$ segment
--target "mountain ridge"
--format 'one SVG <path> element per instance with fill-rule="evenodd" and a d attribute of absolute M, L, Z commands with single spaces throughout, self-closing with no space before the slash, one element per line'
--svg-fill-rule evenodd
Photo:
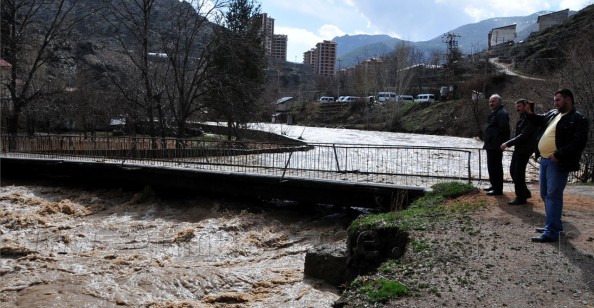
<path fill-rule="evenodd" d="M 331 40 L 337 43 L 337 65 L 340 64 L 342 68 L 351 67 L 371 57 L 380 57 L 392 51 L 400 43 L 408 44 L 420 50 L 426 57 L 435 51 L 445 53 L 446 45 L 442 42 L 444 34 L 451 33 L 459 35 L 458 40 L 459 47 L 463 53 L 468 54 L 487 49 L 488 44 L 487 39 L 489 31 L 495 28 L 501 27 L 513 24 L 517 25 L 517 34 L 516 41 L 520 41 L 524 40 L 533 32 L 537 30 L 537 20 L 539 16 L 555 12 L 553 11 L 540 11 L 529 15 L 523 16 L 501 17 L 495 17 L 474 23 L 463 25 L 444 33 L 429 40 L 423 41 L 407 41 L 384 34 L 371 35 L 369 34 L 336 36 Z M 570 18 L 577 11 L 569 11 Z"/>

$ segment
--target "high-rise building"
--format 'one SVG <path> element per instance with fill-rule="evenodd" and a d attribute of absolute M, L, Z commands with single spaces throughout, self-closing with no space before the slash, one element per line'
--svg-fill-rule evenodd
<path fill-rule="evenodd" d="M 267 56 L 271 59 L 286 61 L 287 55 L 287 43 L 288 39 L 287 35 L 280 34 L 276 35 L 274 33 L 274 29 L 275 19 L 270 17 L 269 18 L 267 13 L 263 13 L 259 15 L 261 19 L 262 39 L 263 45 Z"/>
<path fill-rule="evenodd" d="M 270 17 L 268 17 L 267 13 L 262 13 L 261 16 L 262 30 L 263 42 L 266 55 L 270 56 L 272 54 L 273 46 L 274 24 L 274 19 Z"/>
<path fill-rule="evenodd" d="M 273 34 L 272 53 L 272 58 L 276 60 L 286 61 L 287 59 L 287 45 L 288 39 L 287 35 L 281 34 L 275 34 L 274 36 Z"/>
<path fill-rule="evenodd" d="M 318 75 L 325 76 L 334 76 L 335 69 L 336 63 L 336 42 L 325 40 L 324 41 L 316 44 L 316 47 L 304 53 L 304 64 L 310 64 L 312 67 L 313 73 Z"/>

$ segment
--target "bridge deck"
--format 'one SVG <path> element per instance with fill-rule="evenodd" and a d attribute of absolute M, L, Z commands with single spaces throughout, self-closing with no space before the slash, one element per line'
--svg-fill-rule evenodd
<path fill-rule="evenodd" d="M 295 177 L 286 176 L 282 179 L 277 175 L 246 173 L 167 167 L 160 166 L 120 164 L 102 162 L 80 161 L 52 159 L 18 158 L 0 157 L 0 166 L 3 177 L 14 178 L 24 177 L 38 179 L 68 179 L 78 183 L 87 183 L 93 185 L 140 188 L 148 186 L 171 193 L 220 195 L 237 198 L 290 200 L 305 203 L 365 207 L 379 207 L 387 209 L 396 209 L 405 207 L 412 200 L 425 194 L 425 188 L 417 186 L 405 186 L 379 183 Z"/>

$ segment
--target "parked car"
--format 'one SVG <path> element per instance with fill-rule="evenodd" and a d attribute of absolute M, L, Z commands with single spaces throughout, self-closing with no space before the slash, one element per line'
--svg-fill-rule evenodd
<path fill-rule="evenodd" d="M 414 97 L 411 95 L 399 95 L 396 100 L 399 101 L 414 101 Z"/>
<path fill-rule="evenodd" d="M 339 102 L 343 102 L 343 101 L 346 96 L 339 96 L 337 100 L 335 101 Z"/>
<path fill-rule="evenodd" d="M 323 103 L 329 103 L 334 102 L 334 97 L 325 96 L 321 96 L 323 97 L 320 97 L 319 101 Z"/>
<path fill-rule="evenodd" d="M 357 101 L 362 99 L 361 97 L 355 96 L 346 96 L 343 100 L 342 102 L 349 103 Z"/>
<path fill-rule="evenodd" d="M 417 102 L 434 102 L 435 100 L 434 94 L 418 94 L 414 101 Z"/>
<path fill-rule="evenodd" d="M 397 101 L 397 96 L 395 92 L 378 92 L 377 99 L 378 102 Z"/>

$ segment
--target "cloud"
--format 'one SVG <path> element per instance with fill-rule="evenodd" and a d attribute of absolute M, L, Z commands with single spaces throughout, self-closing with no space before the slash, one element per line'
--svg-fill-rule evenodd
<path fill-rule="evenodd" d="M 493 17 L 493 14 L 492 14 L 487 10 L 482 9 L 474 7 L 465 7 L 464 10 L 465 14 L 471 17 L 474 22 L 476 22 Z"/>
<path fill-rule="evenodd" d="M 303 28 L 275 26 L 275 34 L 284 34 L 288 35 L 287 49 L 291 54 L 287 54 L 287 61 L 295 61 L 295 57 L 297 57 L 297 61 L 302 61 L 303 53 L 315 47 L 317 43 L 321 42 L 324 40 L 330 40 L 338 36 L 343 36 L 348 33 L 341 30 L 337 25 L 325 24 L 318 29 L 316 33 Z"/>
<path fill-rule="evenodd" d="M 314 45 L 324 39 L 317 34 L 302 28 L 282 27 L 275 27 L 275 33 L 288 35 L 287 50 L 288 48 L 287 60 L 301 62 L 303 58 L 303 53 L 316 46 Z"/>
<path fill-rule="evenodd" d="M 468 22 L 478 22 L 489 18 L 509 16 L 522 16 L 531 14 L 543 10 L 554 10 L 553 5 L 550 4 L 548 0 L 484 0 L 479 2 L 472 0 L 436 0 L 436 4 L 438 4 L 450 12 L 458 12 L 462 11 L 468 18 Z M 457 19 L 461 20 L 466 18 L 459 16 Z"/>
<path fill-rule="evenodd" d="M 474 22 L 476 22 L 490 18 L 506 16 L 523 16 L 532 14 L 541 11 L 556 11 L 568 8 L 572 10 L 579 10 L 594 2 L 591 0 L 566 0 L 558 2 L 556 1 L 530 0 L 484 0 L 478 4 L 474 1 L 468 0 L 458 0 L 455 5 L 463 5 L 465 14 L 471 17 Z M 442 3 L 446 3 L 450 0 L 436 0 Z"/>
<path fill-rule="evenodd" d="M 338 26 L 335 25 L 325 24 L 318 31 L 320 37 L 329 40 L 337 36 L 342 36 L 346 34 L 345 32 L 341 30 Z"/>
<path fill-rule="evenodd" d="M 564 0 L 560 2 L 559 7 L 561 9 L 570 8 L 568 9 L 575 10 L 579 10 L 589 5 L 594 4 L 594 1 L 590 0 Z"/>
<path fill-rule="evenodd" d="M 594 0 L 428 0 L 401 1 L 387 0 L 288 0 L 268 0 L 262 4 L 263 12 L 269 12 L 276 21 L 275 33 L 288 35 L 288 60 L 294 61 L 296 53 L 301 60 L 302 53 L 314 47 L 316 43 L 347 34 L 385 34 L 405 40 L 418 41 L 429 40 L 457 27 L 495 17 L 524 16 L 545 10 L 554 11 L 565 9 L 578 10 L 593 2 Z"/>

